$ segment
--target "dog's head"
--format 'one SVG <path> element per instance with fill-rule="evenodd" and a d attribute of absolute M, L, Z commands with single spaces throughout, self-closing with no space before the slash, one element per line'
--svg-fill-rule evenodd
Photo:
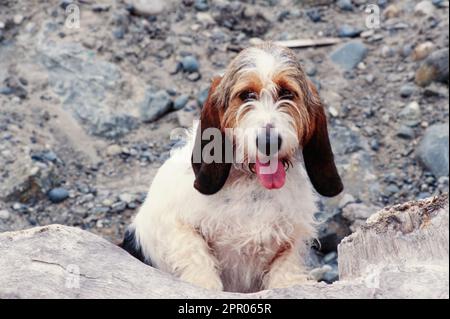
<path fill-rule="evenodd" d="M 342 192 L 343 186 L 335 165 L 327 131 L 327 122 L 323 107 L 315 87 L 306 76 L 300 64 L 291 50 L 266 43 L 262 45 L 244 50 L 233 60 L 222 77 L 215 78 L 210 89 L 208 98 L 203 107 L 192 159 L 193 168 L 196 176 L 194 187 L 204 194 L 213 194 L 220 190 L 226 182 L 232 163 L 240 163 L 258 176 L 261 185 L 269 189 L 283 188 L 286 176 L 286 168 L 298 150 L 302 151 L 306 170 L 313 185 L 319 194 L 326 196 L 334 196 Z M 209 146 L 211 137 L 216 140 L 215 145 Z M 230 160 L 230 149 L 232 153 Z"/>

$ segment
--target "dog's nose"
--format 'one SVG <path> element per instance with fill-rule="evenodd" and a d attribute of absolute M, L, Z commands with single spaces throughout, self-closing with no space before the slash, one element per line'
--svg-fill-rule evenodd
<path fill-rule="evenodd" d="M 266 128 L 259 130 L 256 140 L 257 147 L 261 153 L 267 156 L 271 156 L 275 154 L 280 150 L 282 142 L 282 138 L 281 137 L 276 130 L 271 127 L 266 127 Z"/>

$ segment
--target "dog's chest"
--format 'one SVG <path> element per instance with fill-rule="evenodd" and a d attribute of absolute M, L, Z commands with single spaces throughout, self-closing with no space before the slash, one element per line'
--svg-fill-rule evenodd
<path fill-rule="evenodd" d="M 269 268 L 271 263 L 277 254 L 286 244 L 295 241 L 295 220 L 286 212 L 286 206 L 273 197 L 249 192 L 244 202 L 225 202 L 215 207 L 214 213 L 204 220 L 200 227 L 201 232 L 218 261 L 225 289 L 229 291 L 243 291 L 248 292 L 260 290 L 262 282 L 262 276 Z"/>

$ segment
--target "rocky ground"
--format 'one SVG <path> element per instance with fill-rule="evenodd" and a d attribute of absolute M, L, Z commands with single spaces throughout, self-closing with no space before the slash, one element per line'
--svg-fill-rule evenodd
<path fill-rule="evenodd" d="M 328 112 L 333 146 L 346 189 L 338 198 L 323 201 L 318 216 L 323 222 L 319 239 L 321 244 L 312 255 L 311 264 L 318 269 L 313 274 L 318 280 L 333 281 L 337 278 L 336 246 L 341 239 L 359 227 L 363 221 L 380 207 L 449 191 L 448 139 L 449 103 L 448 87 L 449 1 L 323 0 L 317 1 L 275 0 L 227 1 L 185 0 L 181 1 L 129 0 L 106 1 L 86 0 L 72 1 L 80 11 L 80 25 L 69 19 L 74 13 L 71 0 L 21 1 L 0 0 L 0 232 L 56 223 L 82 227 L 117 242 L 142 201 L 153 176 L 177 140 L 169 137 L 174 128 L 190 126 L 198 115 L 206 94 L 210 78 L 219 73 L 240 50 L 263 39 L 277 41 L 307 38 L 338 37 L 341 43 L 332 46 L 294 49 L 308 74 L 318 86 Z M 376 1 L 381 15 L 379 28 L 369 29 L 366 25 L 366 4 Z"/>

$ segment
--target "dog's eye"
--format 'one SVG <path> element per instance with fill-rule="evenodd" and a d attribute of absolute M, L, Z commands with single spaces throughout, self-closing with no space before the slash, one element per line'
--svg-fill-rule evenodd
<path fill-rule="evenodd" d="M 284 88 L 281 88 L 278 94 L 280 100 L 293 100 L 295 98 L 295 94 L 288 89 Z"/>
<path fill-rule="evenodd" d="M 239 97 L 242 101 L 247 102 L 258 99 L 257 98 L 257 94 L 255 92 L 246 90 L 248 91 L 241 92 L 239 96 Z"/>

